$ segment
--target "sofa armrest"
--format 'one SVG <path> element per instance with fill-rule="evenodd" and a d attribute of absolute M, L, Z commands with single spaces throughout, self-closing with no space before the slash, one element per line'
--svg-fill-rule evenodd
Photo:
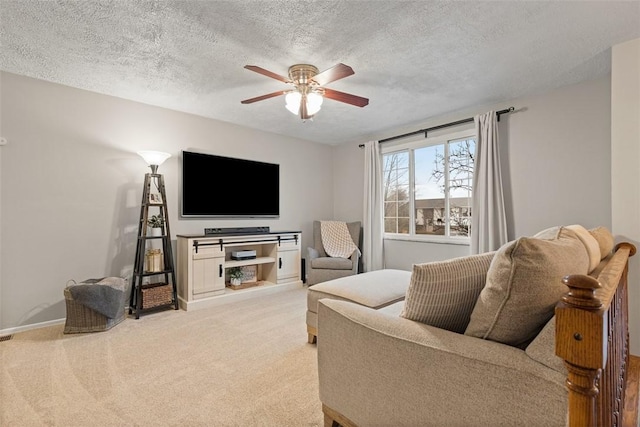
<path fill-rule="evenodd" d="M 322 403 L 358 425 L 494 425 L 504 423 L 528 425 L 564 425 L 566 419 L 567 395 L 564 376 L 529 358 L 524 351 L 517 348 L 440 329 L 343 301 L 324 299 L 318 304 L 318 366 L 320 398 Z"/>

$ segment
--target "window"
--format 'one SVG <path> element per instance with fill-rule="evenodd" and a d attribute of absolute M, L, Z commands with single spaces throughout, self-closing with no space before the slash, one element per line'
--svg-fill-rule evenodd
<path fill-rule="evenodd" d="M 475 147 L 475 137 L 467 131 L 466 133 L 427 139 L 394 147 L 383 151 L 383 175 L 384 219 L 385 233 L 398 236 L 428 236 L 437 240 L 465 240 L 470 235 L 472 194 Z"/>

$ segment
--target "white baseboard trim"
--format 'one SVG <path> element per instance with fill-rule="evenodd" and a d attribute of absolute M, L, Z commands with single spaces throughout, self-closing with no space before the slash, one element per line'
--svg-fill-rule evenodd
<path fill-rule="evenodd" d="M 66 317 L 61 319 L 57 319 L 28 325 L 19 326 L 17 327 L 4 329 L 0 330 L 0 336 L 7 335 L 45 327 L 61 324 L 66 322 Z"/>

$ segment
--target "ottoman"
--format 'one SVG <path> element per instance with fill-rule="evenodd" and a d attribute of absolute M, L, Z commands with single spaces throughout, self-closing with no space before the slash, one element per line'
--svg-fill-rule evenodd
<path fill-rule="evenodd" d="M 307 307 L 306 320 L 309 343 L 315 343 L 317 338 L 317 308 L 319 300 L 325 298 L 347 301 L 368 307 L 376 310 L 404 300 L 410 281 L 411 275 L 410 271 L 390 269 L 384 269 L 340 278 L 320 283 L 309 287 L 307 295 Z"/>

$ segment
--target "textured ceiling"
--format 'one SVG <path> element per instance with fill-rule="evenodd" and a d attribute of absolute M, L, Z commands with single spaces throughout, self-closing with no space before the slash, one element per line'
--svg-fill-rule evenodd
<path fill-rule="evenodd" d="M 492 104 L 601 76 L 610 71 L 610 46 L 640 37 L 640 1 L 494 1 L 202 1 L 75 1 L 0 1 L 0 70 L 226 121 L 266 131 L 329 144 L 388 136 L 390 131 L 440 115 L 479 105 Z M 322 70 L 341 62 L 353 67 L 356 74 L 326 86 L 371 99 L 363 109 L 327 99 L 313 121 L 304 123 L 285 109 L 283 96 L 248 105 L 240 105 L 241 100 L 288 88 L 285 84 L 242 68 L 249 63 L 286 76 L 289 65 L 308 62 Z"/>

